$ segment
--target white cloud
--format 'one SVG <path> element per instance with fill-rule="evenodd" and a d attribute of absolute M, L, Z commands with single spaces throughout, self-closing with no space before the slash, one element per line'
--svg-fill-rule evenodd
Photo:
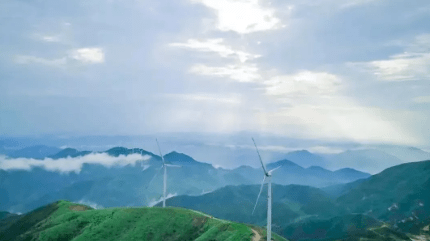
<path fill-rule="evenodd" d="M 39 33 L 35 33 L 30 37 L 36 40 L 51 43 L 59 43 L 63 41 L 62 37 L 64 37 L 63 34 L 49 34 Z"/>
<path fill-rule="evenodd" d="M 67 58 L 63 57 L 64 58 L 53 59 L 49 59 L 41 58 L 33 56 L 23 55 L 18 55 L 14 57 L 14 62 L 20 64 L 29 64 L 34 63 L 39 64 L 56 67 L 62 66 L 66 64 L 67 62 Z"/>
<path fill-rule="evenodd" d="M 191 73 L 210 76 L 223 77 L 227 77 L 231 79 L 236 80 L 240 82 L 253 82 L 261 77 L 258 72 L 258 69 L 255 64 L 249 65 L 228 65 L 224 67 L 212 67 L 202 64 L 197 64 L 192 66 L 190 70 Z"/>
<path fill-rule="evenodd" d="M 259 108 L 254 119 L 259 120 L 262 131 L 268 132 L 280 135 L 288 135 L 293 137 L 302 138 L 337 140 L 349 140 L 363 142 L 380 142 L 410 144 L 419 143 L 415 136 L 407 131 L 408 128 L 399 123 L 405 119 L 400 116 L 413 116 L 409 111 L 406 115 L 401 111 L 386 111 L 382 109 L 362 106 L 350 98 L 342 95 L 341 91 L 345 83 L 340 77 L 330 73 L 324 72 L 301 71 L 297 74 L 276 76 L 267 81 L 263 82 L 266 95 L 270 100 L 268 105 L 275 108 Z M 328 151 L 321 148 L 316 148 L 315 151 Z"/>
<path fill-rule="evenodd" d="M 70 58 L 77 60 L 83 63 L 103 63 L 105 59 L 103 49 L 99 48 L 79 48 L 81 49 L 76 49 L 71 51 L 70 54 Z"/>
<path fill-rule="evenodd" d="M 169 97 L 183 99 L 183 100 L 196 101 L 200 102 L 200 101 L 216 103 L 233 104 L 237 105 L 241 103 L 241 98 L 237 95 L 232 95 L 228 96 L 224 95 L 220 95 L 205 93 L 197 93 L 193 94 L 167 94 L 164 96 Z"/>
<path fill-rule="evenodd" d="M 369 62 L 364 66 L 369 70 L 381 80 L 388 81 L 398 81 L 415 80 L 430 77 L 430 70 L 428 67 L 430 64 L 430 53 L 406 53 L 402 54 L 391 56 L 389 60 L 381 60 Z"/>
<path fill-rule="evenodd" d="M 367 62 L 349 63 L 349 65 L 358 67 L 375 75 L 380 81 L 401 81 L 416 80 L 430 78 L 430 69 L 427 67 L 430 66 L 430 34 L 426 34 L 422 35 L 418 35 L 410 44 L 405 44 L 405 52 L 390 56 L 389 59 L 382 60 L 378 60 Z"/>
<path fill-rule="evenodd" d="M 221 38 L 216 39 L 209 39 L 205 41 L 201 41 L 194 39 L 190 39 L 185 43 L 172 43 L 168 45 L 175 47 L 180 47 L 193 49 L 197 51 L 208 52 L 213 52 L 219 54 L 222 58 L 236 57 L 243 63 L 247 61 L 247 60 L 251 60 L 260 57 L 260 55 L 254 55 L 246 52 L 235 50 L 230 46 L 223 44 L 224 40 Z"/>
<path fill-rule="evenodd" d="M 296 74 L 291 75 L 276 76 L 267 81 L 264 82 L 267 95 L 289 95 L 290 97 L 295 96 L 308 96 L 325 95 L 329 95 L 335 93 L 339 88 L 341 82 L 338 77 L 330 73 L 321 72 L 302 71 Z"/>
<path fill-rule="evenodd" d="M 218 21 L 216 27 L 222 31 L 234 31 L 240 34 L 246 34 L 258 31 L 264 31 L 279 28 L 280 20 L 275 15 L 275 10 L 270 8 L 265 8 L 259 4 L 259 0 L 192 0 L 190 1 L 202 3 L 209 8 L 214 9 L 217 15 Z"/>
<path fill-rule="evenodd" d="M 419 103 L 430 103 L 430 96 L 418 96 L 420 97 L 415 97 L 413 100 L 414 102 Z"/>
<path fill-rule="evenodd" d="M 100 48 L 81 48 L 79 49 L 71 50 L 67 56 L 61 58 L 53 59 L 49 59 L 26 55 L 16 55 L 13 62 L 20 64 L 29 64 L 33 63 L 40 64 L 48 66 L 57 67 L 65 66 L 71 63 L 70 60 L 74 60 L 84 64 L 90 64 L 103 63 L 105 59 L 104 58 L 104 51 Z"/>
<path fill-rule="evenodd" d="M 134 165 L 138 161 L 145 161 L 151 158 L 149 155 L 132 154 L 127 156 L 121 155 L 117 157 L 111 156 L 105 153 L 92 153 L 87 155 L 78 157 L 72 157 L 57 159 L 45 158 L 44 160 L 40 160 L 24 158 L 15 158 L 13 159 L 0 156 L 0 169 L 7 170 L 30 170 L 35 167 L 43 168 L 48 171 L 56 171 L 64 173 L 73 172 L 79 173 L 81 170 L 84 163 L 89 164 L 98 164 L 103 165 L 107 167 L 118 166 Z"/>
<path fill-rule="evenodd" d="M 60 42 L 60 37 L 58 36 L 40 36 L 41 38 L 41 40 L 48 42 Z"/>

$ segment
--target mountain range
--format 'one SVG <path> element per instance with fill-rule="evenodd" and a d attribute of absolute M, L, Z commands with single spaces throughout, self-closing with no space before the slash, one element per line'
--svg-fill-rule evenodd
<path fill-rule="evenodd" d="M 430 222 L 430 160 L 396 165 L 372 176 L 350 168 L 345 168 L 333 171 L 317 166 L 303 167 L 286 159 L 267 164 L 268 169 L 280 167 L 273 177 L 273 214 L 273 230 L 290 240 L 410 240 L 415 237 L 429 237 L 428 226 Z M 159 174 L 149 187 L 148 183 L 161 167 L 161 158 L 153 153 L 140 149 L 129 149 L 122 147 L 116 147 L 100 153 L 102 157 L 96 156 L 93 152 L 64 149 L 39 162 L 59 162 L 67 164 L 91 157 L 125 158 L 138 157 L 136 162 L 123 165 L 106 166 L 103 162 L 84 163 L 80 171 L 63 173 L 48 170 L 40 166 L 27 170 L 0 170 L 0 210 L 10 211 L 0 213 L 4 218 L 0 219 L 1 227 L 0 232 L 13 226 L 12 224 L 26 216 L 9 214 L 12 212 L 25 212 L 61 199 L 66 199 L 97 207 L 111 207 L 152 205 L 159 206 L 162 187 L 162 178 Z M 164 156 L 167 162 L 182 166 L 181 168 L 168 168 L 168 188 L 170 196 L 166 205 L 186 208 L 206 213 L 217 218 L 263 226 L 266 222 L 266 193 L 264 189 L 253 215 L 252 211 L 259 188 L 263 172 L 258 168 L 243 166 L 231 170 L 214 167 L 207 163 L 198 162 L 191 157 L 182 153 L 172 152 Z M 14 161 L 23 161 L 20 159 L 7 159 Z"/>
<path fill-rule="evenodd" d="M 303 167 L 318 166 L 331 170 L 341 169 L 347 167 L 375 174 L 389 167 L 403 163 L 430 159 L 430 153 L 414 147 L 394 145 L 361 145 L 344 143 L 337 148 L 332 149 L 323 147 L 332 144 L 301 143 L 306 146 L 321 145 L 319 149 L 311 149 L 312 153 L 304 149 L 285 153 L 285 146 L 296 148 L 299 142 L 288 140 L 275 139 L 271 139 L 272 146 L 262 146 L 260 151 L 264 160 L 270 162 L 287 159 Z M 0 153 L 8 156 L 40 158 L 51 156 L 57 153 L 47 153 L 41 156 L 37 148 L 64 148 L 64 146 L 74 147 L 81 150 L 102 151 L 112 147 L 126 145 L 135 147 L 137 142 L 141 146 L 153 146 L 154 137 L 98 136 L 78 137 L 69 137 L 11 138 L 0 138 Z M 254 160 L 256 156 L 252 146 L 236 144 L 242 142 L 250 133 L 240 137 L 230 138 L 228 140 L 235 143 L 229 145 L 220 143 L 215 139 L 211 145 L 210 140 L 200 135 L 198 141 L 187 135 L 180 135 L 163 144 L 164 148 L 171 150 L 179 150 L 192 156 L 196 159 L 204 162 L 215 163 L 230 169 L 237 167 L 233 164 L 257 166 L 258 162 L 249 163 L 249 160 Z M 33 156 L 24 153 L 25 149 L 35 149 Z M 333 154 L 323 154 L 327 152 Z"/>
<path fill-rule="evenodd" d="M 403 164 L 389 168 L 376 175 L 350 183 L 319 189 L 305 186 L 291 185 L 285 186 L 273 185 L 273 206 L 274 214 L 272 220 L 275 231 L 290 240 L 359 240 L 363 238 L 370 240 L 411 240 L 411 237 L 423 235 L 429 238 L 428 226 L 430 222 L 430 160 L 418 162 Z M 167 200 L 167 205 L 188 208 L 208 213 L 217 217 L 264 226 L 266 219 L 265 212 L 267 203 L 264 189 L 254 214 L 252 214 L 253 206 L 259 190 L 259 185 L 243 185 L 241 186 L 230 186 L 219 189 L 214 192 L 195 197 L 187 196 L 177 196 Z"/>
<path fill-rule="evenodd" d="M 259 234 L 260 238 L 264 238 L 264 230 L 258 227 L 266 224 L 266 190 L 264 190 L 253 214 L 252 210 L 260 185 L 229 185 L 208 193 L 196 196 L 182 195 L 167 199 L 167 206 L 187 208 L 183 209 L 167 208 L 159 209 L 160 202 L 152 208 L 107 208 L 100 210 L 95 210 L 85 205 L 61 201 L 50 204 L 23 215 L 16 215 L 0 211 L 0 240 L 7 240 L 48 239 L 46 240 L 115 239 L 145 238 L 138 235 L 151 235 L 156 240 L 164 239 L 173 234 L 172 240 L 182 240 L 186 237 L 205 239 L 212 237 L 217 240 L 229 240 L 231 236 L 239 240 L 250 240 L 255 230 Z M 428 240 L 430 236 L 429 228 L 430 220 L 429 204 L 430 160 L 404 164 L 392 167 L 376 175 L 350 183 L 320 189 L 301 185 L 273 185 L 273 205 L 272 230 L 290 240 L 342 240 L 346 241 L 359 240 L 385 240 L 389 241 L 410 240 Z M 196 220 L 204 221 L 199 233 L 194 228 Z M 157 225 L 158 220 L 163 220 L 169 216 L 169 225 Z M 182 165 L 194 165 L 192 159 L 181 159 Z M 218 232 L 214 233 L 209 231 L 214 224 Z M 333 193 L 333 189 L 341 189 L 342 193 Z M 275 235 L 275 240 L 284 240 L 280 237 Z M 133 232 L 139 225 L 139 233 Z M 173 152 L 173 156 L 184 155 Z M 224 228 L 224 224 L 232 225 Z M 187 223 L 194 224 L 187 227 Z M 237 223 L 249 223 L 245 225 Z"/>
<path fill-rule="evenodd" d="M 97 154 L 105 154 L 105 156 L 94 156 L 98 153 L 67 148 L 49 156 L 50 159 L 39 159 L 39 165 L 29 169 L 16 169 L 0 170 L 0 210 L 7 210 L 17 212 L 25 212 L 40 206 L 62 199 L 92 203 L 96 203 L 104 207 L 127 206 L 150 205 L 161 198 L 162 182 L 162 175 L 157 175 L 149 187 L 148 184 L 162 165 L 161 158 L 157 155 L 142 149 L 130 149 L 122 147 L 116 147 Z M 214 167 L 210 164 L 196 161 L 191 157 L 182 153 L 172 152 L 164 156 L 166 161 L 182 166 L 182 168 L 168 168 L 168 191 L 170 196 L 179 195 L 199 195 L 229 185 L 256 184 L 261 182 L 262 169 L 246 166 L 242 166 L 232 170 Z M 315 167 L 304 168 L 288 160 L 282 160 L 268 165 L 269 168 L 281 166 L 273 182 L 279 184 L 295 184 L 319 187 L 344 183 L 371 176 L 369 174 L 349 169 L 344 169 L 333 172 L 320 167 Z M 55 167 L 55 162 L 61 163 L 63 169 L 68 166 L 73 167 L 85 158 L 92 163 L 83 163 L 80 171 L 61 172 L 49 170 L 40 165 L 46 162 Z M 119 160 L 128 158 L 134 154 L 139 154 L 135 163 L 128 163 L 121 165 L 106 166 L 102 159 L 115 157 Z"/>

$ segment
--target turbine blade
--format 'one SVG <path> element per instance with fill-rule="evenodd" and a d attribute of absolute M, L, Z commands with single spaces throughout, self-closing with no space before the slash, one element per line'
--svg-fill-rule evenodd
<path fill-rule="evenodd" d="M 258 202 L 260 196 L 262 192 L 263 187 L 265 180 L 266 176 L 264 176 L 263 181 L 260 188 L 259 194 L 258 194 L 256 202 L 254 208 L 252 212 L 252 216 L 254 212 Z"/>
<path fill-rule="evenodd" d="M 272 173 L 273 172 L 281 167 L 283 165 L 279 166 L 269 171 L 268 174 L 271 175 Z"/>
<path fill-rule="evenodd" d="M 265 175 L 269 175 L 268 174 L 265 167 L 260 155 L 260 154 L 254 139 L 252 138 L 253 141 L 258 155 L 259 159 L 263 169 Z"/>
<path fill-rule="evenodd" d="M 157 138 L 156 140 L 159 151 L 161 159 L 162 159 L 163 165 L 165 164 L 164 158 L 161 151 Z"/>
<path fill-rule="evenodd" d="M 165 164 L 165 166 L 170 167 L 181 167 L 183 166 L 170 164 Z"/>
<path fill-rule="evenodd" d="M 156 172 L 153 177 L 148 184 L 145 189 L 149 189 L 148 188 L 151 184 L 155 178 L 162 168 L 163 166 L 159 168 Z"/>

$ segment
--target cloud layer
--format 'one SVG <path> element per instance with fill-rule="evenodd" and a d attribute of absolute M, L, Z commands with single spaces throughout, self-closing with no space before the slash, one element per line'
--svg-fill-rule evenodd
<path fill-rule="evenodd" d="M 214 10 L 217 16 L 217 20 L 216 27 L 222 31 L 233 31 L 240 34 L 248 34 L 253 32 L 270 30 L 278 28 L 280 21 L 275 15 L 275 9 L 261 6 L 258 0 L 240 0 L 236 1 L 228 0 L 193 0 L 193 2 L 198 2 Z"/>
<path fill-rule="evenodd" d="M 105 153 L 92 153 L 87 155 L 79 157 L 72 157 L 57 159 L 45 158 L 44 160 L 40 160 L 24 158 L 9 158 L 4 156 L 0 156 L 0 169 L 7 170 L 30 170 L 36 167 L 42 168 L 48 171 L 54 171 L 64 173 L 74 172 L 78 173 L 81 171 L 83 164 L 98 164 L 107 167 L 119 166 L 134 165 L 139 161 L 146 161 L 152 158 L 148 155 L 132 154 L 127 156 L 121 155 L 117 157 L 111 156 Z"/>
<path fill-rule="evenodd" d="M 247 61 L 247 60 L 251 60 L 260 57 L 260 55 L 254 55 L 243 51 L 235 50 L 230 46 L 224 44 L 224 41 L 221 37 L 216 39 L 208 39 L 204 41 L 200 41 L 195 39 L 190 39 L 185 43 L 174 43 L 168 44 L 173 47 L 177 47 L 186 48 L 198 51 L 207 52 L 212 52 L 217 54 L 224 58 L 235 57 L 239 59 L 243 63 Z"/>
<path fill-rule="evenodd" d="M 45 4 L 22 1 L 5 0 L 0 3 L 0 11 L 5 20 L 0 26 L 0 30 L 7 38 L 0 38 L 0 91 L 0 133 L 7 135 L 69 134 L 78 135 L 134 135 L 167 132 L 234 133 L 246 131 L 310 139 L 430 145 L 430 132 L 425 123 L 430 117 L 429 95 L 430 27 L 429 2 L 422 0 L 413 3 L 372 0 L 271 1 L 257 0 L 115 1 L 85 1 L 61 2 L 50 0 Z"/>

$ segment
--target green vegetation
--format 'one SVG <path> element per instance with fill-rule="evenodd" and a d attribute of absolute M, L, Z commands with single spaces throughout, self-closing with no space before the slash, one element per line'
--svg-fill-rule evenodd
<path fill-rule="evenodd" d="M 8 212 L 0 211 L 0 219 L 3 219 L 8 217 L 12 215 L 14 215 Z"/>
<path fill-rule="evenodd" d="M 368 216 L 360 214 L 355 215 L 346 215 L 325 220 L 308 220 L 288 225 L 284 230 L 280 232 L 283 236 L 287 237 L 291 240 L 325 240 L 323 241 L 340 240 L 349 241 L 370 240 L 374 241 L 381 240 L 389 241 L 410 240 L 405 234 L 395 231 L 386 224 Z"/>
<path fill-rule="evenodd" d="M 430 216 L 430 192 L 428 191 L 430 187 L 430 161 L 421 161 L 423 162 L 407 163 L 389 168 L 378 174 L 364 181 L 359 185 L 337 199 L 337 203 L 353 213 L 362 213 L 371 212 L 372 216 L 376 217 L 383 220 L 393 222 L 399 222 L 408 218 L 417 216 L 421 220 Z M 403 230 L 408 232 L 411 230 Z"/>
<path fill-rule="evenodd" d="M 201 196 L 179 196 L 168 199 L 166 203 L 170 206 L 187 208 L 204 212 L 219 218 L 240 222 L 264 226 L 266 224 L 267 210 L 267 187 L 264 186 L 261 196 L 254 213 L 252 214 L 256 199 L 260 189 L 260 185 L 242 185 L 238 186 L 227 186 Z M 272 224 L 276 227 L 282 227 L 296 220 L 304 219 L 315 216 L 328 218 L 347 213 L 340 208 L 322 191 L 316 188 L 306 186 L 292 185 L 285 186 L 273 184 L 273 210 L 277 210 L 272 213 Z"/>
<path fill-rule="evenodd" d="M 0 240 L 38 240 L 42 241 L 67 240 L 79 241 L 90 240 L 179 240 L 251 240 L 253 235 L 251 227 L 241 224 L 217 219 L 195 211 L 178 208 L 114 208 L 95 210 L 89 207 L 65 201 L 60 201 L 33 211 L 12 222 L 4 229 L 0 229 Z M 274 240 L 286 240 L 277 236 Z"/>

